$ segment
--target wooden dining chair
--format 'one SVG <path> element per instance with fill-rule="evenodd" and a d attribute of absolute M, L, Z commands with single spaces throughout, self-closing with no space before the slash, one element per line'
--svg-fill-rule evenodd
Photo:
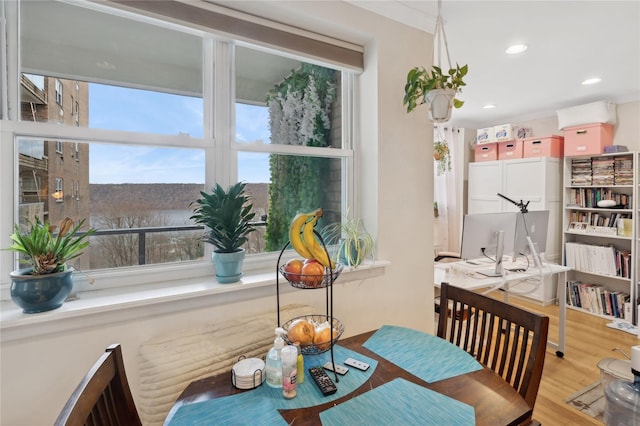
<path fill-rule="evenodd" d="M 492 369 L 513 386 L 533 410 L 542 376 L 548 334 L 549 318 L 472 291 L 442 283 L 440 295 L 441 307 L 438 322 L 437 335 L 458 346 L 475 357 L 479 362 Z"/>
<path fill-rule="evenodd" d="M 56 426 L 69 425 L 69 426 L 82 425 L 94 426 L 123 425 L 130 426 L 141 425 L 141 421 L 136 408 L 129 386 L 125 371 L 121 348 L 120 344 L 114 344 L 109 346 L 76 388 L 59 415 L 55 423 Z"/>

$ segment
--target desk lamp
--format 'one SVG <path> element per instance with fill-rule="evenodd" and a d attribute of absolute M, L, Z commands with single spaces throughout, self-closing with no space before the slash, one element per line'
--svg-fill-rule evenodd
<path fill-rule="evenodd" d="M 528 207 L 530 200 L 525 203 L 521 200 L 517 202 L 500 193 L 497 193 L 498 196 L 510 202 L 520 209 L 520 212 L 523 214 L 524 228 L 525 229 L 527 242 L 534 260 L 534 265 L 538 268 L 542 268 L 542 262 L 536 250 L 532 240 L 530 236 L 529 230 L 526 221 L 526 213 L 528 213 Z"/>

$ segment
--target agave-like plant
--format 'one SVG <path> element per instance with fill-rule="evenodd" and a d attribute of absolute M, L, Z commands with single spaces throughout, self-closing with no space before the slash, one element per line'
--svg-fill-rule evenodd
<path fill-rule="evenodd" d="M 96 231 L 92 228 L 82 233 L 78 233 L 85 222 L 84 218 L 74 226 L 73 220 L 67 217 L 61 221 L 59 228 L 50 225 L 48 221 L 42 222 L 37 216 L 34 222 L 28 221 L 29 231 L 21 234 L 19 224 L 15 225 L 14 233 L 10 237 L 14 243 L 7 249 L 25 255 L 27 259 L 19 259 L 23 263 L 31 264 L 33 276 L 60 272 L 66 270 L 66 263 L 82 254 L 82 250 L 89 245 L 88 237 Z"/>
<path fill-rule="evenodd" d="M 201 190 L 201 198 L 190 204 L 195 205 L 194 214 L 189 218 L 199 224 L 204 225 L 209 229 L 203 240 L 213 245 L 218 253 L 231 253 L 238 252 L 247 240 L 247 235 L 256 230 L 250 221 L 255 217 L 255 212 L 251 212 L 253 204 L 249 202 L 250 198 L 245 193 L 245 184 L 240 182 L 229 187 L 226 192 L 218 183 L 210 194 Z"/>

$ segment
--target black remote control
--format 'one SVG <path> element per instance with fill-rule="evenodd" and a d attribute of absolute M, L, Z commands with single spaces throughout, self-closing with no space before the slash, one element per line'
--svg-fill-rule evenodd
<path fill-rule="evenodd" d="M 337 388 L 331 379 L 327 374 L 322 367 L 315 367 L 307 369 L 318 387 L 324 396 L 334 394 L 337 390 Z"/>

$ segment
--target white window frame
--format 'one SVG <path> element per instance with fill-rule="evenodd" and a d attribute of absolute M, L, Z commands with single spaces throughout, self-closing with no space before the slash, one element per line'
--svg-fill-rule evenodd
<path fill-rule="evenodd" d="M 211 187 L 218 183 L 225 186 L 237 180 L 237 152 L 274 153 L 292 155 L 307 155 L 341 159 L 343 163 L 342 194 L 342 207 L 353 206 L 353 190 L 354 162 L 351 121 L 353 116 L 352 109 L 353 75 L 343 71 L 342 148 L 324 148 L 268 144 L 259 145 L 237 143 L 232 139 L 235 132 L 235 92 L 233 55 L 234 43 L 218 38 L 212 34 L 193 29 L 181 27 L 185 31 L 203 36 L 204 79 L 203 88 L 204 137 L 200 138 L 187 135 L 167 135 L 96 129 L 81 127 L 22 121 L 17 116 L 2 122 L 3 130 L 0 136 L 0 147 L 3 151 L 3 158 L 15 158 L 15 139 L 21 136 L 68 141 L 95 143 L 133 143 L 137 145 L 160 146 L 201 149 L 205 151 L 206 164 L 211 165 L 205 172 L 205 187 Z M 169 264 L 145 265 L 90 272 L 96 282 L 90 286 L 83 285 L 84 275 L 77 276 L 77 291 L 132 286 L 194 278 L 213 277 L 213 263 L 206 260 Z M 247 256 L 244 267 L 245 276 L 253 274 L 273 271 L 278 252 Z M 19 64 L 13 62 L 9 64 L 8 93 L 14 95 L 6 102 L 19 106 Z M 9 35 L 9 51 L 17 51 L 17 40 Z M 13 187 L 17 186 L 17 166 L 11 163 L 13 170 Z M 205 259 L 210 259 L 212 247 L 206 244 Z M 0 229 L 10 229 L 13 224 L 1 223 Z M 166 22 L 167 28 L 176 30 L 176 25 Z M 16 224 L 18 220 L 16 207 L 13 219 Z M 147 20 L 139 15 L 135 15 L 135 19 Z M 2 261 L 3 268 L 7 263 L 3 256 Z M 14 197 L 14 207 L 19 201 Z M 155 24 L 159 21 L 148 19 Z"/>

